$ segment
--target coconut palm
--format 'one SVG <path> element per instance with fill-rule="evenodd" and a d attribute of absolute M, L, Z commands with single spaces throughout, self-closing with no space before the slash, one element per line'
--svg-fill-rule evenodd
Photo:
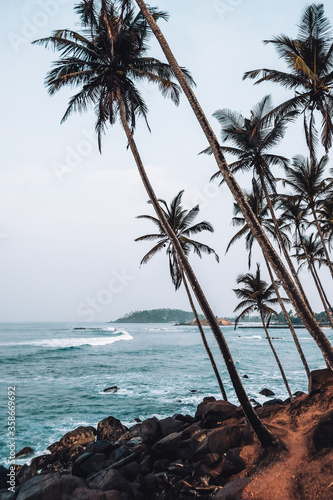
<path fill-rule="evenodd" d="M 265 281 L 261 279 L 260 266 L 258 263 L 256 273 L 254 276 L 252 273 L 242 274 L 237 277 L 237 284 L 242 284 L 244 288 L 233 289 L 237 298 L 242 300 L 233 311 L 235 312 L 242 310 L 235 320 L 235 330 L 240 319 L 247 315 L 251 314 L 255 311 L 259 312 L 264 330 L 268 341 L 271 348 L 280 371 L 287 390 L 291 400 L 294 399 L 278 356 L 273 345 L 267 328 L 266 321 L 269 323 L 271 316 L 277 314 L 276 312 L 271 306 L 279 302 L 276 297 L 273 285 L 268 286 L 268 285 Z M 282 299 L 285 301 L 288 299 Z"/>
<path fill-rule="evenodd" d="M 265 40 L 265 43 L 274 45 L 280 58 L 286 63 L 286 71 L 263 68 L 246 72 L 244 78 L 257 78 L 256 84 L 266 81 L 272 81 L 295 93 L 294 97 L 290 98 L 275 109 L 275 113 L 284 113 L 295 109 L 304 115 L 304 127 L 307 144 L 313 159 L 315 155 L 315 148 L 318 140 L 315 125 L 315 114 L 318 113 L 321 119 L 321 141 L 327 153 L 332 144 L 333 125 L 332 121 L 333 103 L 333 34 L 331 24 L 324 12 L 324 4 L 311 4 L 305 8 L 300 22 L 297 37 L 293 39 L 285 35 L 279 35 L 270 40 Z"/>
<path fill-rule="evenodd" d="M 332 249 L 333 245 L 333 192 L 329 193 L 329 197 L 323 201 L 317 211 L 321 229 L 330 249 Z"/>
<path fill-rule="evenodd" d="M 295 193 L 302 201 L 307 209 L 311 211 L 323 248 L 325 254 L 332 278 L 333 278 L 333 267 L 331 262 L 323 233 L 319 223 L 317 214 L 318 206 L 322 200 L 323 195 L 326 193 L 328 185 L 324 177 L 325 168 L 329 160 L 327 155 L 323 156 L 318 162 L 314 159 L 307 159 L 301 155 L 293 157 L 292 165 L 284 167 L 286 172 L 286 179 L 283 180 L 284 184 L 292 188 Z"/>
<path fill-rule="evenodd" d="M 301 292 L 309 308 L 310 306 L 286 246 L 275 212 L 271 196 L 276 194 L 276 180 L 271 170 L 272 166 L 278 165 L 286 168 L 289 162 L 287 158 L 269 153 L 270 149 L 278 144 L 284 134 L 288 121 L 294 118 L 294 113 L 289 113 L 276 119 L 272 122 L 267 120 L 266 116 L 272 109 L 271 96 L 266 96 L 251 110 L 250 118 L 245 118 L 240 114 L 227 109 L 219 110 L 214 113 L 221 126 L 221 134 L 222 144 L 229 140 L 234 147 L 222 146 L 222 150 L 231 154 L 237 158 L 230 166 L 233 173 L 251 171 L 253 175 L 253 189 L 258 197 L 263 193 L 270 212 L 279 244 L 297 286 Z M 221 174 L 217 171 L 213 178 Z"/>
<path fill-rule="evenodd" d="M 221 391 L 223 399 L 227 400 L 227 396 L 215 362 L 199 319 L 187 282 L 187 280 L 174 248 L 158 219 L 150 215 L 141 215 L 136 218 L 150 220 L 157 228 L 158 233 L 149 234 L 136 238 L 135 241 L 156 241 L 153 247 L 143 258 L 140 264 L 145 264 L 158 252 L 165 249 L 168 257 L 170 274 L 173 284 L 177 291 L 183 282 L 206 351 L 211 363 Z M 199 212 L 199 204 L 190 210 L 183 209 L 181 204 L 184 191 L 182 189 L 172 201 L 170 206 L 163 200 L 159 200 L 166 218 L 179 241 L 187 257 L 192 249 L 201 259 L 202 253 L 213 254 L 218 262 L 219 258 L 215 251 L 210 247 L 193 239 L 192 236 L 203 231 L 213 232 L 214 230 L 212 226 L 209 222 L 205 221 L 191 225 Z"/>
<path fill-rule="evenodd" d="M 296 257 L 300 265 L 298 271 L 299 271 L 307 264 L 317 289 L 319 295 L 322 302 L 330 324 L 333 329 L 333 320 L 329 308 L 333 311 L 324 289 L 321 281 L 315 266 L 316 262 L 321 268 L 321 265 L 327 265 L 327 262 L 325 258 L 325 254 L 320 239 L 316 238 L 313 232 L 308 238 L 305 234 L 301 236 L 301 244 L 295 245 L 296 251 Z"/>
<path fill-rule="evenodd" d="M 263 252 L 273 267 L 276 274 L 281 281 L 297 312 L 320 348 L 323 355 L 329 365 L 333 370 L 333 349 L 329 341 L 322 331 L 295 285 L 278 255 L 273 248 L 248 204 L 242 192 L 228 166 L 221 150 L 217 139 L 192 89 L 186 79 L 164 36 L 146 4 L 143 0 L 135 0 L 150 26 L 178 80 L 206 137 L 214 155 L 217 164 L 225 179 L 226 183 L 239 206 Z M 218 343 L 223 351 L 223 355 L 235 390 L 247 418 L 263 447 L 271 446 L 277 443 L 276 439 L 262 423 L 255 413 L 246 394 L 227 345 L 215 317 L 208 304 L 206 298 L 198 287 L 194 285 L 193 289 L 203 311 Z M 184 269 L 189 279 L 192 271 L 185 264 Z M 193 281 L 190 280 L 192 286 Z"/>
<path fill-rule="evenodd" d="M 232 224 L 238 226 L 243 226 L 232 238 L 227 246 L 226 253 L 227 253 L 231 246 L 242 237 L 245 236 L 245 243 L 249 256 L 248 261 L 249 269 L 251 265 L 252 251 L 253 244 L 255 240 L 252 233 L 247 224 L 237 204 L 235 202 L 234 207 L 234 216 L 232 220 Z M 276 236 L 275 228 L 272 222 L 268 217 L 269 212 L 267 206 L 263 204 L 262 198 L 258 198 L 254 193 L 246 194 L 248 201 L 253 211 L 257 216 L 262 226 L 274 241 L 279 245 L 279 241 Z M 266 266 L 268 270 L 271 282 L 274 288 L 275 293 L 291 333 L 308 378 L 310 378 L 310 370 L 296 333 L 293 325 L 280 294 L 278 287 L 273 275 L 269 262 L 265 259 Z M 288 237 L 281 228 L 281 234 L 285 240 L 285 245 L 290 247 L 290 242 Z"/>

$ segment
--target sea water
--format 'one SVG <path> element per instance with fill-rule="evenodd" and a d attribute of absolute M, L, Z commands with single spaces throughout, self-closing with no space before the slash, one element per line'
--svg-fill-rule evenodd
<path fill-rule="evenodd" d="M 161 418 L 177 413 L 194 414 L 197 406 L 205 396 L 221 397 L 217 383 L 198 331 L 195 326 L 176 326 L 172 324 L 105 324 L 26 323 L 9 324 L 1 323 L 0 328 L 0 434 L 0 463 L 7 466 L 8 450 L 8 398 L 8 387 L 15 386 L 16 452 L 28 445 L 34 449 L 34 456 L 45 452 L 47 447 L 67 432 L 81 425 L 97 425 L 98 421 L 111 415 L 119 419 L 127 426 L 133 425 L 136 418 L 144 419 L 153 416 Z M 233 326 L 222 328 L 247 393 L 261 403 L 268 399 L 258 393 L 265 387 L 273 390 L 277 398 L 286 399 L 288 395 L 263 330 L 248 326 L 234 331 Z M 271 329 L 271 336 L 286 373 L 292 391 L 307 391 L 307 378 L 289 330 L 285 329 Z M 305 329 L 298 329 L 297 334 L 311 369 L 325 368 L 325 364 L 318 348 Z M 230 401 L 238 404 L 220 352 L 208 327 L 203 327 L 222 377 Z M 333 331 L 325 328 L 325 334 L 333 342 Z M 117 392 L 103 392 L 106 388 L 117 385 Z M 27 459 L 21 458 L 16 463 L 26 463 Z"/>

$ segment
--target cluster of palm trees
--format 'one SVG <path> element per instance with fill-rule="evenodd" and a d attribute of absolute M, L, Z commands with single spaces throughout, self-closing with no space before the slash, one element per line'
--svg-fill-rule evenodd
<path fill-rule="evenodd" d="M 316 155 L 318 141 L 314 118 L 317 111 L 322 117 L 321 141 L 327 153 L 331 145 L 333 128 L 331 120 L 332 100 L 331 88 L 333 77 L 333 52 L 331 28 L 321 5 L 312 5 L 305 10 L 296 41 L 282 36 L 268 42 L 275 44 L 280 54 L 287 62 L 289 73 L 263 69 L 246 73 L 247 77 L 278 82 L 295 91 L 294 97 L 276 108 L 271 107 L 270 97 L 265 97 L 252 111 L 250 119 L 246 119 L 227 110 L 218 111 L 216 115 L 222 127 L 222 147 L 218 141 L 192 89 L 194 83 L 189 71 L 179 66 L 157 23 L 161 19 L 167 19 L 166 13 L 147 6 L 143 0 L 81 0 L 76 8 L 82 28 L 80 32 L 66 29 L 55 31 L 51 36 L 34 42 L 60 51 L 60 57 L 47 75 L 46 85 L 51 95 L 65 86 L 77 87 L 78 91 L 70 100 L 63 121 L 74 111 L 82 112 L 93 106 L 96 114 L 96 129 L 100 150 L 103 132 L 119 118 L 156 217 L 148 216 L 156 226 L 157 232 L 140 239 L 155 240 L 156 244 L 141 261 L 146 263 L 159 249 L 166 248 L 172 280 L 177 289 L 183 282 L 194 310 L 193 293 L 210 326 L 222 354 L 234 388 L 247 419 L 264 447 L 275 445 L 278 441 L 259 419 L 247 396 L 222 331 L 188 260 L 190 249 L 200 256 L 202 252 L 217 256 L 213 249 L 194 240 L 192 236 L 202 231 L 212 231 L 212 226 L 207 221 L 191 225 L 200 208 L 184 211 L 181 206 L 182 191 L 178 194 L 169 207 L 166 202 L 157 198 L 146 172 L 134 138 L 138 116 L 147 122 L 148 109 L 137 86 L 144 81 L 157 85 L 163 95 L 178 104 L 181 91 L 185 94 L 208 141 L 208 152 L 213 154 L 223 181 L 233 194 L 237 208 L 236 217 L 243 220 L 241 234 L 246 234 L 248 247 L 256 240 L 260 246 L 272 280 L 272 286 L 276 294 L 280 283 L 303 323 L 318 345 L 329 368 L 333 370 L 333 348 L 316 321 L 289 254 L 291 223 L 284 227 L 283 218 L 276 213 L 288 210 L 285 204 L 288 198 L 304 212 L 299 222 L 300 231 L 295 242 L 297 260 L 302 263 L 305 255 L 307 263 L 316 258 L 306 251 L 306 217 L 311 213 L 322 245 L 321 264 L 331 267 L 329 253 L 332 243 L 332 181 L 323 180 L 315 193 L 305 199 L 297 177 L 293 177 L 301 163 L 310 167 L 325 165 L 326 160 L 318 161 Z M 296 119 L 300 114 L 304 114 L 304 128 L 310 159 L 295 158 L 292 167 L 286 158 L 268 152 L 282 137 L 290 120 Z M 285 184 L 295 190 L 291 198 L 278 194 L 271 166 L 280 165 L 286 170 Z M 252 194 L 245 194 L 233 175 L 250 168 L 253 173 Z M 148 43 L 152 33 L 157 38 L 168 62 L 164 63 L 148 55 Z M 236 161 L 228 165 L 223 153 L 236 155 Z M 265 325 L 268 310 L 261 309 Z M 235 147 L 223 145 L 229 139 Z M 239 284 L 246 281 L 244 276 L 239 278 Z M 279 255 L 280 248 L 284 256 L 285 263 Z M 220 387 L 224 398 L 225 392 L 221 381 Z"/>

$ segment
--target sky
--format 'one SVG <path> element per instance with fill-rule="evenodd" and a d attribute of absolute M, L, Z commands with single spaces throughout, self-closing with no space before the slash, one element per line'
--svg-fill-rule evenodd
<path fill-rule="evenodd" d="M 43 80 L 58 54 L 30 44 L 33 40 L 50 35 L 53 30 L 64 28 L 78 29 L 73 0 L 18 0 L 11 2 L 2 1 L 0 43 L 3 69 L 1 78 L 2 98 L 0 185 L 0 321 L 111 321 L 133 310 L 161 308 L 189 309 L 184 290 L 175 292 L 169 276 L 167 257 L 162 252 L 140 268 L 141 257 L 150 249 L 149 243 L 134 242 L 135 238 L 153 230 L 149 221 L 135 219 L 138 214 L 153 214 L 119 122 L 109 129 L 103 140 L 102 156 L 98 151 L 94 127 L 94 111 L 70 117 L 64 124 L 60 123 L 72 90 L 66 88 L 51 98 L 47 93 Z M 275 105 L 291 95 L 273 84 L 254 86 L 252 81 L 241 81 L 246 70 L 264 67 L 284 69 L 273 48 L 261 42 L 281 33 L 296 37 L 298 21 L 307 2 L 282 0 L 278 2 L 259 0 L 161 0 L 156 5 L 170 13 L 169 21 L 161 26 L 179 63 L 191 71 L 197 85 L 195 92 L 215 132 L 219 135 L 219 125 L 212 115 L 217 109 L 226 108 L 239 111 L 244 115 L 266 94 L 271 94 Z M 135 136 L 139 150 L 157 195 L 169 202 L 181 189 L 185 190 L 183 199 L 186 209 L 200 203 L 199 220 L 209 220 L 215 228 L 214 234 L 200 234 L 200 240 L 213 247 L 220 256 L 219 264 L 210 256 L 199 257 L 191 255 L 191 262 L 216 316 L 232 316 L 237 300 L 233 291 L 237 274 L 247 272 L 247 254 L 241 240 L 225 256 L 225 248 L 236 230 L 231 224 L 233 200 L 226 186 L 221 188 L 208 181 L 217 168 L 212 157 L 197 154 L 207 147 L 207 142 L 184 96 L 179 107 L 164 99 L 156 89 L 145 86 L 140 88 L 149 108 L 150 134 L 142 121 L 138 124 Z M 299 154 L 307 154 L 301 126 L 297 123 L 289 127 L 286 137 L 275 152 L 290 157 Z M 306 272 L 300 276 L 315 311 L 323 309 Z M 163 60 L 164 56 L 156 42 L 151 40 L 152 54 Z M 250 188 L 249 176 L 236 177 L 242 188 Z M 333 3 L 324 2 L 326 15 L 333 21 Z M 321 275 L 326 288 L 330 285 L 327 271 L 321 270 Z M 259 250 L 254 249 L 253 263 L 262 262 Z M 263 276 L 268 279 L 262 263 Z"/>

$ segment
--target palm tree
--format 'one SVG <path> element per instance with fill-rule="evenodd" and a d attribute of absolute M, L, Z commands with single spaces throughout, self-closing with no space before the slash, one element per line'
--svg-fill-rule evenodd
<path fill-rule="evenodd" d="M 255 311 L 259 312 L 264 330 L 268 341 L 280 370 L 282 377 L 291 400 L 293 400 L 292 392 L 291 391 L 283 369 L 270 337 L 265 320 L 269 323 L 271 316 L 277 314 L 275 310 L 273 310 L 271 306 L 277 303 L 278 299 L 274 295 L 274 289 L 273 285 L 268 286 L 266 282 L 261 279 L 260 266 L 258 263 L 256 273 L 254 276 L 252 273 L 242 274 L 237 277 L 237 284 L 243 284 L 244 288 L 233 289 L 238 299 L 242 301 L 234 308 L 234 312 L 242 310 L 235 321 L 235 330 L 238 323 L 241 318 Z M 282 299 L 285 301 L 288 299 Z"/>
<path fill-rule="evenodd" d="M 243 226 L 232 238 L 227 246 L 226 253 L 235 242 L 243 236 L 245 236 L 245 242 L 246 248 L 249 254 L 248 263 L 249 269 L 251 265 L 252 251 L 253 244 L 255 240 L 237 204 L 235 202 L 234 207 L 234 216 L 232 220 L 232 224 L 238 226 Z M 254 193 L 246 194 L 248 201 L 253 211 L 256 215 L 262 226 L 271 237 L 279 246 L 279 242 L 276 236 L 275 228 L 268 216 L 268 210 L 267 205 L 263 206 L 262 198 L 258 198 Z M 310 378 L 310 370 L 296 333 L 293 325 L 280 294 L 270 266 L 268 261 L 265 259 L 266 266 L 268 270 L 271 282 L 274 288 L 275 293 L 291 333 L 308 378 Z M 285 245 L 290 246 L 290 242 L 286 234 L 281 229 L 281 234 L 285 240 Z"/>
<path fill-rule="evenodd" d="M 141 14 L 135 17 L 129 1 L 119 2 L 118 10 L 113 2 L 106 0 L 100 0 L 100 9 L 98 15 L 95 0 L 82 0 L 77 8 L 84 28 L 82 35 L 68 30 L 55 31 L 54 36 L 35 42 L 46 45 L 50 44 L 61 51 L 63 59 L 56 65 L 56 74 L 50 72 L 47 82 L 51 94 L 66 84 L 83 86 L 81 91 L 71 99 L 69 107 L 64 118 L 73 110 L 85 111 L 90 105 L 96 105 L 97 118 L 96 130 L 103 132 L 108 122 L 113 123 L 118 112 L 141 178 L 149 198 L 166 234 L 172 243 L 181 264 L 203 312 L 213 330 L 215 338 L 221 350 L 238 398 L 249 421 L 263 446 L 272 446 L 279 443 L 260 420 L 253 408 L 245 391 L 228 347 L 215 316 L 176 236 L 169 225 L 146 173 L 133 136 L 134 117 L 138 115 L 146 116 L 146 106 L 135 86 L 133 80 L 141 80 L 146 74 L 146 80 L 157 83 L 164 93 L 169 93 L 177 103 L 179 89 L 167 76 L 175 74 L 179 79 L 179 71 L 190 89 L 189 75 L 177 65 L 176 73 L 166 65 L 162 65 L 163 72 L 161 77 L 158 70 L 145 71 L 145 64 L 139 64 L 136 72 L 135 54 L 139 59 L 145 54 L 150 33 L 148 24 L 152 23 L 155 29 L 157 19 L 166 15 L 148 9 L 145 4 L 144 18 L 149 19 L 147 25 Z M 333 348 L 331 357 L 327 338 L 321 338 L 319 328 L 319 338 L 322 342 L 324 351 L 333 366 Z M 155 60 L 148 57 L 148 63 L 155 69 Z M 147 63 L 147 58 L 143 57 L 143 63 Z M 120 57 L 122 47 L 124 58 Z M 125 63 L 119 65 L 119 60 Z"/>
<path fill-rule="evenodd" d="M 222 150 L 236 156 L 237 160 L 229 166 L 233 173 L 248 171 L 253 171 L 253 189 L 258 197 L 263 192 L 271 215 L 279 245 L 287 262 L 295 282 L 310 310 L 310 306 L 286 246 L 274 209 L 271 196 L 276 194 L 276 180 L 270 168 L 275 165 L 287 167 L 290 160 L 282 156 L 270 154 L 269 150 L 277 144 L 283 136 L 288 122 L 294 118 L 294 113 L 288 113 L 272 121 L 267 120 L 266 115 L 272 110 L 271 97 L 266 95 L 251 111 L 250 118 L 245 118 L 240 114 L 227 109 L 218 110 L 214 114 L 221 126 L 221 132 L 222 144 L 229 140 L 236 147 L 222 146 Z M 213 178 L 221 174 L 217 171 Z"/>
<path fill-rule="evenodd" d="M 328 198 L 324 200 L 318 209 L 318 217 L 323 234 L 328 244 L 330 249 L 332 249 L 333 241 L 333 192 L 330 193 Z"/>
<path fill-rule="evenodd" d="M 318 162 L 314 159 L 306 159 L 301 154 L 293 158 L 292 166 L 285 166 L 286 176 L 283 182 L 292 188 L 297 196 L 302 200 L 306 208 L 310 210 L 313 216 L 316 227 L 321 240 L 328 267 L 333 279 L 333 266 L 330 259 L 325 240 L 317 215 L 317 209 L 322 197 L 327 192 L 327 183 L 324 178 L 325 168 L 329 160 L 327 155 L 323 156 Z"/>
<path fill-rule="evenodd" d="M 322 122 L 321 141 L 327 154 L 332 144 L 333 125 L 332 121 L 333 101 L 332 89 L 333 85 L 333 36 L 331 24 L 325 15 L 323 4 L 311 4 L 305 8 L 300 23 L 297 38 L 293 39 L 285 35 L 280 35 L 270 40 L 265 40 L 265 43 L 274 45 L 280 58 L 286 63 L 287 71 L 282 71 L 264 68 L 246 72 L 243 78 L 260 78 L 254 83 L 258 84 L 264 81 L 271 81 L 295 92 L 295 96 L 283 103 L 274 110 L 275 114 L 292 110 L 296 110 L 304 114 L 304 127 L 307 144 L 312 158 L 315 158 L 315 148 L 317 141 L 317 132 L 315 126 L 315 112 L 319 113 Z"/>
<path fill-rule="evenodd" d="M 170 275 L 176 290 L 180 287 L 183 282 L 204 346 L 211 363 L 221 391 L 223 399 L 227 401 L 227 396 L 215 362 L 199 319 L 187 282 L 187 280 L 174 248 L 158 219 L 149 215 L 141 215 L 136 218 L 150 220 L 157 228 L 158 232 L 156 233 L 145 235 L 135 239 L 135 241 L 156 241 L 153 247 L 143 258 L 140 264 L 145 264 L 157 253 L 165 248 L 168 256 Z M 182 198 L 184 192 L 182 189 L 172 201 L 169 208 L 167 203 L 163 200 L 159 200 L 165 215 L 165 216 L 179 241 L 187 257 L 192 249 L 201 259 L 202 253 L 213 254 L 218 262 L 220 258 L 211 247 L 192 239 L 192 235 L 205 231 L 214 232 L 213 227 L 209 222 L 205 221 L 191 225 L 193 221 L 199 212 L 199 205 L 197 205 L 189 211 L 184 209 L 181 204 Z"/>
<path fill-rule="evenodd" d="M 281 282 L 297 313 L 305 326 L 316 342 L 327 364 L 333 369 L 333 347 L 319 326 L 312 312 L 308 307 L 303 297 L 298 290 L 280 258 L 274 249 L 261 227 L 247 202 L 226 161 L 217 139 L 192 89 L 186 79 L 164 36 L 143 0 L 135 0 L 147 20 L 188 100 L 213 152 L 215 160 L 223 176 L 228 187 L 239 206 L 256 239 L 261 247 L 263 253 L 273 268 L 276 275 Z M 262 428 L 259 422 L 255 423 L 253 415 L 252 425 L 262 445 L 270 445 L 271 439 Z M 209 312 L 207 319 L 214 331 L 215 338 L 219 343 L 221 333 L 220 329 L 213 315 Z M 241 381 L 235 378 L 232 383 L 237 385 L 236 392 L 243 390 L 239 383 Z M 246 411 L 241 400 L 244 411 L 251 413 L 251 409 L 244 398 L 244 403 L 248 405 Z M 200 295 L 196 293 L 198 300 Z"/>
<path fill-rule="evenodd" d="M 298 271 L 300 271 L 307 262 L 307 264 L 317 289 L 322 302 L 330 324 L 333 329 L 333 320 L 329 308 L 333 311 L 322 284 L 316 269 L 315 264 L 316 262 L 320 268 L 322 264 L 327 265 L 323 248 L 320 240 L 312 233 L 308 238 L 305 234 L 301 236 L 301 243 L 295 246 L 297 251 L 295 256 L 300 264 Z"/>

